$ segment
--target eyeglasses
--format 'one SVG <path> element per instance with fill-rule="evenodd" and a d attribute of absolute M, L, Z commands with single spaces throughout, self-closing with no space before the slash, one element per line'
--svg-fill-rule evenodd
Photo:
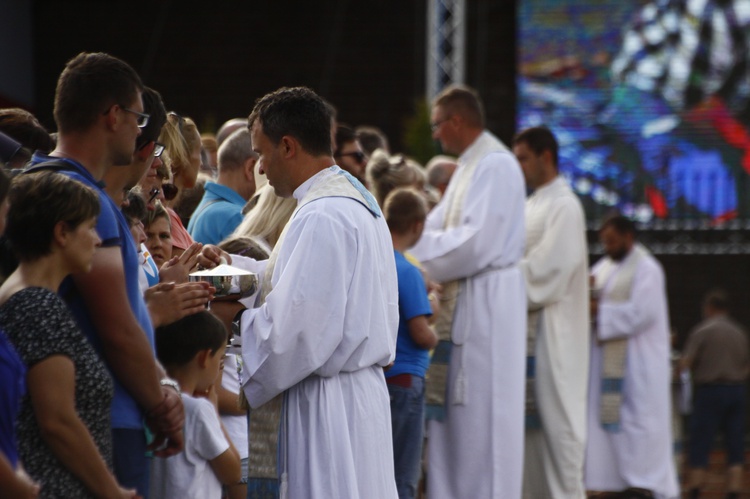
<path fill-rule="evenodd" d="M 154 148 L 153 153 L 154 157 L 160 157 L 164 151 L 165 147 L 164 145 L 157 142 L 154 142 Z"/>
<path fill-rule="evenodd" d="M 126 107 L 122 107 L 123 111 L 129 112 L 137 116 L 137 124 L 139 128 L 143 128 L 147 126 L 150 116 L 149 114 L 143 113 L 130 109 Z"/>
<path fill-rule="evenodd" d="M 432 131 L 433 132 L 434 132 L 438 130 L 442 124 L 451 119 L 451 117 L 449 117 L 442 120 L 432 123 L 430 123 L 430 127 Z"/>
<path fill-rule="evenodd" d="M 360 151 L 353 151 L 355 152 L 341 153 L 337 154 L 338 157 L 349 156 L 353 157 L 356 162 L 361 163 L 365 160 L 366 157 L 364 153 Z"/>

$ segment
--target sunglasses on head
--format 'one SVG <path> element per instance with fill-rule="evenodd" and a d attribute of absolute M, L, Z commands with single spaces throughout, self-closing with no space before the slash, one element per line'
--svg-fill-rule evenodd
<path fill-rule="evenodd" d="M 182 116 L 172 111 L 168 113 L 168 118 L 174 118 L 179 129 L 182 130 L 183 125 L 185 120 Z"/>

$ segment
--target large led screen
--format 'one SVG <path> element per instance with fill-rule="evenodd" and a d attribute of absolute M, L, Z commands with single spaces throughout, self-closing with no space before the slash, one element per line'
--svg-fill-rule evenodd
<path fill-rule="evenodd" d="M 518 129 L 545 124 L 555 133 L 560 144 L 560 168 L 584 202 L 588 218 L 594 221 L 615 208 L 643 223 L 663 219 L 720 221 L 750 218 L 750 63 L 750 0 L 519 0 Z"/>

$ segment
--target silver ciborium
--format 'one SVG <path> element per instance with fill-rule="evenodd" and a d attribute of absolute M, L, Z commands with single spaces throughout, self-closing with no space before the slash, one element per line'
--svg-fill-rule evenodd
<path fill-rule="evenodd" d="M 222 264 L 212 269 L 200 270 L 189 274 L 190 282 L 203 281 L 207 282 L 216 289 L 214 296 L 214 300 L 221 301 L 234 301 L 252 296 L 258 290 L 258 278 L 257 274 L 225 264 Z"/>

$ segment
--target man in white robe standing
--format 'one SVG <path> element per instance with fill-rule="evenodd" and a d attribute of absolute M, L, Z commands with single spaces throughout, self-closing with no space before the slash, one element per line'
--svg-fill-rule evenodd
<path fill-rule="evenodd" d="M 664 274 L 661 265 L 644 247 L 635 242 L 635 227 L 632 221 L 622 216 L 615 216 L 604 221 L 599 236 L 606 255 L 593 266 L 592 316 L 595 320 L 591 358 L 585 479 L 587 489 L 594 491 L 621 491 L 620 497 L 627 499 L 651 498 L 670 499 L 678 497 L 679 492 L 672 451 L 670 380 L 671 376 L 668 313 Z"/>
<path fill-rule="evenodd" d="M 523 490 L 525 498 L 585 499 L 583 472 L 585 450 L 586 416 L 589 364 L 589 330 L 588 253 L 584 213 L 581 203 L 558 171 L 558 144 L 552 132 L 544 127 L 534 127 L 520 132 L 514 139 L 513 151 L 521 165 L 527 186 L 534 190 L 526 202 L 526 241 L 525 254 L 520 266 L 525 276 L 528 301 L 527 383 L 527 401 L 525 453 Z"/>
<path fill-rule="evenodd" d="M 429 421 L 427 494 L 430 499 L 447 498 L 519 498 L 521 494 L 523 451 L 523 410 L 525 359 L 526 305 L 524 280 L 518 264 L 523 255 L 525 186 L 520 168 L 515 158 L 499 140 L 485 130 L 481 101 L 475 91 L 463 86 L 450 86 L 434 100 L 431 115 L 433 137 L 440 141 L 445 152 L 459 156 L 457 168 L 441 201 L 429 215 L 422 238 L 410 252 L 420 261 L 430 277 L 442 283 L 441 312 L 435 322 L 440 341 L 427 374 L 426 400 L 428 419 L 431 413 L 438 417 Z M 434 385 L 442 385 L 435 394 Z"/>
<path fill-rule="evenodd" d="M 394 475 L 389 396 L 382 369 L 394 359 L 398 320 L 397 277 L 389 230 L 372 195 L 355 179 L 335 165 L 331 154 L 329 106 L 309 88 L 282 88 L 259 99 L 249 119 L 253 148 L 259 155 L 260 169 L 280 197 L 295 196 L 299 203 L 265 267 L 258 307 L 237 314 L 246 373 L 243 388 L 254 416 L 258 408 L 278 400 L 279 453 L 269 452 L 279 478 L 279 498 L 395 499 L 397 495 Z M 237 266 L 259 269 L 260 263 L 236 255 L 232 257 L 208 246 L 200 260 L 205 266 L 218 264 L 220 254 Z M 211 309 L 226 320 L 227 306 L 214 302 Z"/>

